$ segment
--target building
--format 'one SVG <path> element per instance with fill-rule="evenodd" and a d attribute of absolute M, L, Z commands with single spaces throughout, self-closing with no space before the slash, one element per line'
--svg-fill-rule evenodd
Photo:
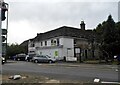
<path fill-rule="evenodd" d="M 93 58 L 98 54 L 95 48 L 95 38 L 94 40 L 95 33 L 91 30 L 85 30 L 85 25 L 84 21 L 81 21 L 80 28 L 76 28 L 64 26 L 47 32 L 43 33 L 41 33 L 37 34 L 37 35 L 34 39 L 30 39 L 29 42 L 28 47 L 28 51 L 29 53 L 33 53 L 41 55 L 48 55 L 54 57 L 59 60 L 63 59 L 70 60 L 77 59 L 81 61 L 82 61 L 89 58 Z"/>

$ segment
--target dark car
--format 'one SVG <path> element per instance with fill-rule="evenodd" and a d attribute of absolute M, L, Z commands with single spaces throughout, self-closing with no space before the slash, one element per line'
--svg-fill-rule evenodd
<path fill-rule="evenodd" d="M 25 61 L 26 55 L 27 54 L 20 54 L 16 55 L 16 56 L 15 60 L 20 61 Z"/>
<path fill-rule="evenodd" d="M 56 61 L 56 59 L 51 57 L 47 55 L 37 55 L 33 57 L 32 60 L 32 61 L 36 63 L 41 62 L 45 62 L 52 63 Z"/>

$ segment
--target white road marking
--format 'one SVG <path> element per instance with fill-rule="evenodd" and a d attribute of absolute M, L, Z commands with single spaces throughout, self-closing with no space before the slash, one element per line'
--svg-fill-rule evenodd
<path fill-rule="evenodd" d="M 108 84 L 120 84 L 120 82 L 109 82 L 101 81 L 101 83 Z"/>

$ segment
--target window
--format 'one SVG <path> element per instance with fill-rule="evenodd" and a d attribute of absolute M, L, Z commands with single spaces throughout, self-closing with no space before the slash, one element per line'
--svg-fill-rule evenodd
<path fill-rule="evenodd" d="M 30 47 L 35 47 L 35 45 L 36 44 L 32 43 L 31 42 Z"/>
<path fill-rule="evenodd" d="M 57 46 L 59 46 L 59 38 L 57 38 Z"/>
<path fill-rule="evenodd" d="M 35 47 L 35 44 L 32 44 L 32 47 Z"/>
<path fill-rule="evenodd" d="M 43 46 L 43 43 L 41 41 L 41 46 Z"/>
<path fill-rule="evenodd" d="M 76 45 L 77 44 L 75 39 L 74 41 L 74 45 Z"/>
<path fill-rule="evenodd" d="M 54 40 L 54 45 L 56 45 L 56 40 Z"/>
<path fill-rule="evenodd" d="M 45 46 L 47 46 L 47 41 L 45 41 Z"/>
<path fill-rule="evenodd" d="M 53 38 L 51 41 L 51 47 L 53 44 Z"/>

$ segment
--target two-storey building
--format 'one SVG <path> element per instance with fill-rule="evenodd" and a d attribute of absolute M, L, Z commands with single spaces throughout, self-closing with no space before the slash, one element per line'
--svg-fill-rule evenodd
<path fill-rule="evenodd" d="M 35 54 L 44 55 L 48 55 L 54 57 L 59 60 L 64 59 L 68 59 L 66 60 L 73 59 L 71 60 L 78 58 L 76 59 L 83 60 L 89 57 L 89 58 L 95 56 L 96 53 L 95 48 L 93 51 L 92 46 L 94 44 L 92 40 L 94 36 L 94 32 L 91 30 L 85 30 L 85 25 L 83 21 L 82 21 L 80 25 L 80 28 L 76 28 L 64 26 L 47 32 L 43 33 L 36 34 L 38 35 L 33 39 L 29 40 L 28 49 L 29 53 L 31 52 L 35 52 Z M 94 55 L 92 54 L 93 52 L 94 50 Z"/>

